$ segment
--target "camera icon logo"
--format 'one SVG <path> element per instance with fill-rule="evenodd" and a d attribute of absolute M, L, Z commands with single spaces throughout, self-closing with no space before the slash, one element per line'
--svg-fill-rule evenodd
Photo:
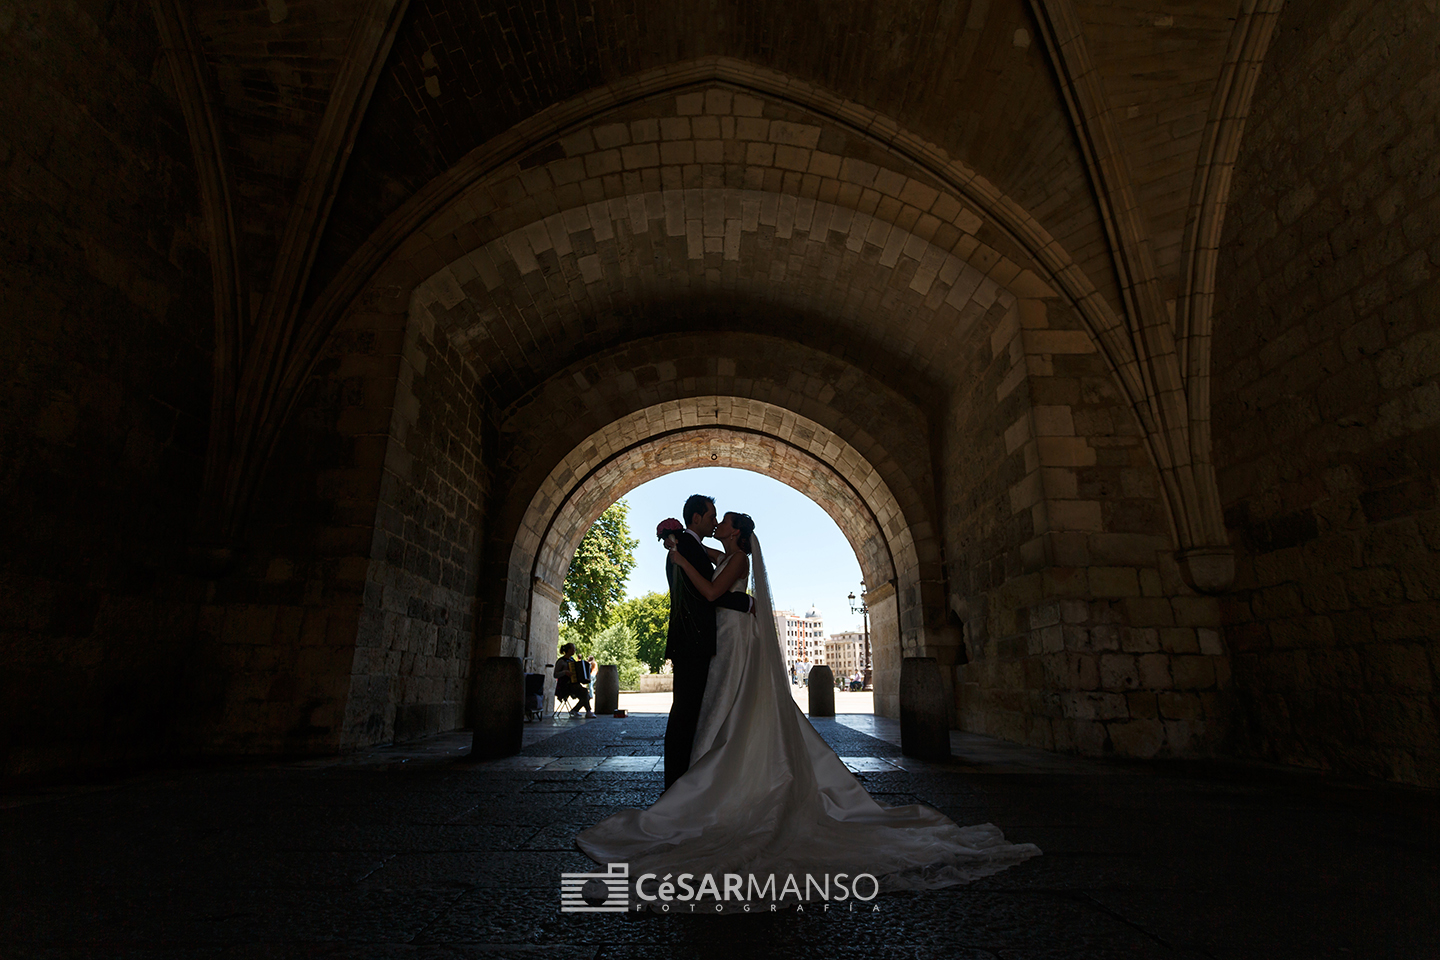
<path fill-rule="evenodd" d="M 629 871 L 627 863 L 611 863 L 605 873 L 561 873 L 561 912 L 624 912 L 629 910 Z"/>

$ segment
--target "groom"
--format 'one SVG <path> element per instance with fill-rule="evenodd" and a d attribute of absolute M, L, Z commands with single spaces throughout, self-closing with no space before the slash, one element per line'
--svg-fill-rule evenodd
<path fill-rule="evenodd" d="M 673 663 L 673 699 L 665 735 L 665 785 L 667 789 L 689 768 L 692 743 L 695 736 L 708 677 L 710 662 L 716 651 L 717 626 L 715 608 L 721 606 L 748 613 L 753 602 L 747 594 L 730 591 L 714 602 L 706 600 L 693 586 L 682 569 L 667 558 L 666 564 L 671 603 L 665 656 Z M 716 509 L 712 498 L 697 494 L 686 499 L 682 515 L 687 529 L 678 536 L 677 549 L 705 578 L 714 575 L 714 565 L 702 544 L 703 539 L 712 535 L 717 525 Z"/>

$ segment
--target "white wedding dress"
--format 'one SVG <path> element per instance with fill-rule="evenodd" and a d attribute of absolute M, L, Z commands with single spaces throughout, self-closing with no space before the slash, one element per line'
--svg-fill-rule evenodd
<path fill-rule="evenodd" d="M 1034 844 L 1010 844 L 993 824 L 961 827 L 935 809 L 920 804 L 886 808 L 871 798 L 793 701 L 776 632 L 759 540 L 753 543 L 756 616 L 718 608 L 717 651 L 711 663 L 689 769 L 646 810 L 624 809 L 576 836 L 578 848 L 599 864 L 628 863 L 631 880 L 644 874 L 749 874 L 758 876 L 869 874 L 879 879 L 880 890 L 925 889 L 961 884 L 1002 870 L 1041 853 Z"/>

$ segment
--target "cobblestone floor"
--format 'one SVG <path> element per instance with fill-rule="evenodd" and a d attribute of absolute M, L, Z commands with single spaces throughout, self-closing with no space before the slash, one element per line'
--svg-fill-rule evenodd
<path fill-rule="evenodd" d="M 921 764 L 900 756 L 894 723 L 858 715 L 814 724 L 883 803 L 929 802 L 961 823 L 994 822 L 1013 840 L 1038 843 L 1045 856 L 959 889 L 880 896 L 876 911 L 708 917 L 560 913 L 559 874 L 598 869 L 572 847 L 573 834 L 623 806 L 653 803 L 663 783 L 658 758 L 665 716 L 633 715 L 627 719 L 557 720 L 529 726 L 522 757 L 486 763 L 468 762 L 469 735 L 455 734 L 339 759 L 166 771 L 105 784 L 0 797 L 0 957 L 435 958 L 542 956 L 549 958 L 793 957 L 1078 958 L 1419 958 L 1440 956 L 1440 837 L 1435 796 L 1383 785 L 1341 783 L 1302 773 L 1238 765 L 1128 765 L 1075 760 L 964 734 L 954 734 L 951 764 Z"/>

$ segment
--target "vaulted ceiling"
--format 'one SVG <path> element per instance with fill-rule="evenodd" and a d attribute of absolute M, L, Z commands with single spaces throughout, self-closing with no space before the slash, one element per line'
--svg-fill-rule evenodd
<path fill-rule="evenodd" d="M 1282 0 L 814 0 L 786 4 L 571 0 L 539 4 L 403 0 L 152 0 L 187 116 L 215 241 L 218 342 L 217 404 L 231 432 L 212 438 L 211 460 L 262 458 L 330 327 L 382 266 L 399 264 L 425 307 L 470 349 L 495 417 L 533 386 L 587 355 L 675 325 L 801 337 L 889 383 L 923 406 L 944 392 L 958 365 L 950 347 L 979 314 L 1016 296 L 1060 297 L 1092 334 L 1135 409 L 1176 500 L 1196 499 L 1195 517 L 1178 517 L 1182 543 L 1224 539 L 1208 470 L 1209 307 L 1219 226 L 1249 98 Z"/>
<path fill-rule="evenodd" d="M 543 5 L 387 0 L 200 0 L 193 4 L 193 34 L 208 67 L 231 177 L 238 238 L 251 296 L 262 298 L 317 145 L 325 140 L 326 110 L 334 93 L 357 95 L 342 74 L 366 72 L 374 90 L 356 127 L 307 286 L 312 299 L 388 214 L 478 146 L 553 105 L 646 71 L 708 57 L 730 57 L 793 77 L 855 102 L 937 146 L 984 177 L 1046 225 L 1102 288 L 1114 292 L 1102 221 L 1069 111 L 1029 5 L 1021 0 L 812 0 L 806 3 L 675 4 L 658 0 L 625 3 L 566 0 Z M 1202 133 L 1240 7 L 1240 0 L 1193 0 L 1185 3 L 1079 0 L 1072 5 L 1123 138 L 1129 170 L 1170 295 L 1178 283 L 1181 240 Z M 387 52 L 374 35 L 388 29 L 394 34 Z M 376 64 L 353 62 L 368 53 Z"/>

